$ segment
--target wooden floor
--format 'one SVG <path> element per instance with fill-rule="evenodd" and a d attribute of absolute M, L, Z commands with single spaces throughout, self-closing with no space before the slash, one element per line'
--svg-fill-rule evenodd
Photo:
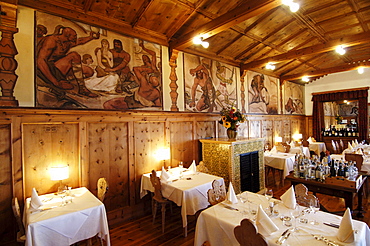
<path fill-rule="evenodd" d="M 129 246 L 153 245 L 158 246 L 160 245 L 165 246 L 191 246 L 194 244 L 195 224 L 195 216 L 188 216 L 189 223 L 188 228 L 188 237 L 184 238 L 181 223 L 180 209 L 174 205 L 174 210 L 172 215 L 170 214 L 169 209 L 167 209 L 166 226 L 164 235 L 161 231 L 161 217 L 157 218 L 154 224 L 152 224 L 152 216 L 148 215 L 142 218 L 117 225 L 111 226 L 110 234 L 111 238 L 111 244 L 114 246 L 118 246 L 122 245 Z M 335 197 L 317 194 L 322 205 L 330 211 L 344 211 L 345 207 L 344 203 L 344 199 Z M 274 197 L 279 198 L 290 186 L 290 182 L 286 180 L 284 187 L 279 188 L 271 182 L 266 185 L 274 190 Z M 364 211 L 368 210 L 370 202 L 370 195 L 366 198 L 364 198 Z M 370 212 L 366 212 L 361 220 L 365 222 L 369 225 L 370 219 Z M 95 240 L 94 245 L 100 245 Z M 359 218 L 353 217 L 355 219 Z"/>

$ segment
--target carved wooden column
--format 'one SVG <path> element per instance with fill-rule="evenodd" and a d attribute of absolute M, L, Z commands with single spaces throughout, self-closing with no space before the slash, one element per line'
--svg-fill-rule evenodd
<path fill-rule="evenodd" d="M 169 62 L 169 64 L 171 68 L 170 77 L 169 77 L 171 81 L 169 86 L 171 90 L 170 95 L 172 103 L 171 107 L 171 111 L 179 111 L 179 109 L 177 106 L 177 101 L 178 95 L 177 90 L 178 86 L 176 82 L 178 79 L 176 73 L 177 64 L 178 50 L 172 50 Z"/>
<path fill-rule="evenodd" d="M 246 113 L 245 104 L 245 90 L 244 81 L 245 83 L 244 79 L 246 75 L 247 71 L 248 70 L 243 70 L 243 72 L 240 78 L 241 84 L 241 97 L 242 113 Z"/>
<path fill-rule="evenodd" d="M 1 34 L 0 47 L 0 83 L 1 91 L 0 102 L 0 106 L 7 106 L 16 107 L 18 106 L 18 102 L 13 95 L 14 88 L 18 77 L 15 73 L 17 66 L 17 62 L 14 58 L 18 53 L 14 41 L 14 34 L 18 32 L 18 29 L 16 28 L 17 12 L 17 5 L 3 2 L 0 2 L 0 30 Z"/>

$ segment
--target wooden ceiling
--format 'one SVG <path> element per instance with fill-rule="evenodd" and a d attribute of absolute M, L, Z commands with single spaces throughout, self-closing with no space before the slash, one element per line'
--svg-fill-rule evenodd
<path fill-rule="evenodd" d="M 251 70 L 273 76 L 285 80 L 302 83 L 301 77 L 305 75 L 311 77 L 311 81 L 328 74 L 355 69 L 359 66 L 370 66 L 370 0 L 293 0 L 300 4 L 300 9 L 293 14 L 286 5 L 282 5 L 281 0 L 120 0 L 18 0 L 18 4 L 83 22 L 135 37 L 158 43 L 174 49 L 210 58 L 241 67 L 242 70 Z M 203 35 L 205 41 L 210 42 L 207 50 L 199 45 L 195 45 L 191 42 L 196 35 Z M 347 48 L 345 55 L 339 55 L 334 51 L 337 45 L 343 45 Z M 273 62 L 277 69 L 272 71 L 265 68 L 267 62 Z"/>

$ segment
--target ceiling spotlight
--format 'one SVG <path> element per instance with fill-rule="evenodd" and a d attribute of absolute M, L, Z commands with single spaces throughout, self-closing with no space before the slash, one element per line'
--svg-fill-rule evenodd
<path fill-rule="evenodd" d="M 198 45 L 202 43 L 203 42 L 203 38 L 199 36 L 197 36 L 193 38 L 193 43 Z"/>
<path fill-rule="evenodd" d="M 346 50 L 345 50 L 343 45 L 340 45 L 336 47 L 336 51 L 338 54 L 343 55 L 346 53 Z"/>
<path fill-rule="evenodd" d="M 308 76 L 303 76 L 302 79 L 302 81 L 307 82 L 309 82 L 310 81 Z"/>
<path fill-rule="evenodd" d="M 270 63 L 267 63 L 265 67 L 266 69 L 273 70 L 276 68 L 274 64 Z"/>
<path fill-rule="evenodd" d="M 193 38 L 193 43 L 197 45 L 201 45 L 205 48 L 208 48 L 209 47 L 209 43 L 205 41 L 203 41 L 203 37 L 199 36 L 197 36 Z"/>
<path fill-rule="evenodd" d="M 361 74 L 365 73 L 364 72 L 364 67 L 359 67 L 358 69 L 358 73 Z"/>
<path fill-rule="evenodd" d="M 292 2 L 289 6 L 290 7 L 290 11 L 293 12 L 297 12 L 298 11 L 300 7 L 298 3 L 296 3 Z"/>

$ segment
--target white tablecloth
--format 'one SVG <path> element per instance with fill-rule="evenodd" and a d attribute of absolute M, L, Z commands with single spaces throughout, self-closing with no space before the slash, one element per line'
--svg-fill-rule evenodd
<path fill-rule="evenodd" d="M 294 154 L 303 154 L 307 157 L 310 157 L 310 151 L 308 147 L 303 147 L 303 146 L 301 147 L 296 147 L 290 148 L 289 153 Z"/>
<path fill-rule="evenodd" d="M 290 171 L 293 171 L 293 168 L 295 160 L 295 154 L 287 153 L 277 153 L 275 154 L 269 154 L 264 156 L 264 161 L 265 165 L 272 167 L 276 169 L 283 170 L 283 177 L 288 176 Z"/>
<path fill-rule="evenodd" d="M 326 151 L 326 147 L 324 142 L 311 142 L 313 143 L 309 143 L 309 148 L 312 152 L 313 151 L 318 155 L 320 155 L 321 152 L 325 152 Z"/>
<path fill-rule="evenodd" d="M 106 240 L 108 246 L 110 245 L 109 231 L 105 207 L 103 203 L 99 200 L 86 188 L 84 187 L 72 190 L 72 202 L 60 207 L 61 202 L 61 198 L 53 194 L 42 195 L 39 199 L 44 200 L 44 205 L 39 208 L 48 210 L 32 212 L 29 211 L 30 197 L 26 201 L 24 217 L 24 222 L 26 230 L 26 246 L 43 246 L 48 245 L 59 246 L 66 246 L 92 237 L 98 234 Z"/>
<path fill-rule="evenodd" d="M 181 206 L 181 212 L 183 224 L 183 228 L 187 226 L 187 215 L 194 215 L 198 211 L 205 208 L 209 205 L 207 193 L 209 189 L 212 189 L 212 183 L 214 179 L 218 180 L 221 184 L 225 184 L 223 178 L 216 176 L 204 173 L 199 172 L 198 174 L 187 174 L 184 171 L 184 179 L 166 183 L 162 181 L 162 193 L 164 197 L 174 202 L 179 206 Z M 140 193 L 142 198 L 149 191 L 153 192 L 154 190 L 150 180 L 150 173 L 142 175 Z M 173 172 L 179 171 L 175 167 L 172 171 Z M 157 176 L 160 176 L 161 171 L 157 171 Z"/>
<path fill-rule="evenodd" d="M 203 211 L 198 218 L 196 227 L 194 243 L 195 246 L 201 246 L 206 240 L 213 246 L 235 246 L 239 245 L 234 235 L 234 228 L 239 225 L 242 219 L 247 218 L 252 219 L 252 215 L 248 213 L 244 216 L 241 210 L 245 209 L 249 211 L 248 205 L 252 209 L 257 209 L 258 204 L 262 204 L 263 209 L 267 207 L 267 200 L 262 196 L 255 193 L 247 192 L 249 202 L 245 204 L 234 204 L 229 206 L 240 209 L 239 211 L 231 210 L 219 204 L 211 207 Z M 305 224 L 297 222 L 297 225 L 301 230 L 297 232 L 292 232 L 290 236 L 283 245 L 297 245 L 302 246 L 325 245 L 325 243 L 316 241 L 311 234 L 321 235 L 328 239 L 344 245 L 352 245 L 363 246 L 370 245 L 370 231 L 368 225 L 362 221 L 353 220 L 354 229 L 359 230 L 355 237 L 355 242 L 349 244 L 345 243 L 339 242 L 336 236 L 339 229 L 324 225 L 323 222 L 339 224 L 342 217 L 320 211 L 315 214 L 307 214 L 303 216 L 310 222 L 314 219 L 319 222 L 319 225 L 312 225 L 309 223 Z M 290 216 L 290 210 L 280 202 L 274 209 L 278 210 L 279 215 L 271 217 L 272 221 L 275 223 L 279 230 L 269 235 L 264 235 L 269 245 L 276 245 L 276 241 L 279 237 L 287 228 L 280 219 L 280 215 Z"/>

